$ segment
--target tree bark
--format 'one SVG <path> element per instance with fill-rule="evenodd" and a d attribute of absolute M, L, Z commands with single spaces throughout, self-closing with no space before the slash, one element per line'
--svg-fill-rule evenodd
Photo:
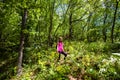
<path fill-rule="evenodd" d="M 105 43 L 107 39 L 106 30 L 106 26 L 105 26 L 107 17 L 107 13 L 105 12 L 103 24 L 105 27 L 103 27 L 103 31 L 102 29 L 103 35 L 103 39 Z"/>
<path fill-rule="evenodd" d="M 114 14 L 112 26 L 111 33 L 111 42 L 114 43 L 114 34 L 113 36 L 114 32 L 114 29 L 115 25 L 116 17 L 118 6 L 119 1 L 116 0 L 116 4 Z"/>
<path fill-rule="evenodd" d="M 50 7 L 50 24 L 49 28 L 48 41 L 48 45 L 51 46 L 52 46 L 52 41 L 53 43 L 52 38 L 52 34 L 53 22 L 53 17 L 54 9 L 55 0 L 54 1 L 53 3 L 52 1 L 52 5 L 48 6 Z"/>
<path fill-rule="evenodd" d="M 73 37 L 73 32 L 72 19 L 72 13 L 70 13 L 69 18 L 69 38 L 72 39 Z"/>
<path fill-rule="evenodd" d="M 87 21 L 87 41 L 90 42 L 91 41 L 91 37 L 90 37 L 88 32 L 90 29 L 90 23 L 93 13 L 91 12 L 89 12 L 89 15 Z"/>
<path fill-rule="evenodd" d="M 26 28 L 25 23 L 26 25 L 27 13 L 27 9 L 24 9 L 24 11 L 22 15 L 22 23 L 21 27 L 20 40 L 19 52 L 18 59 L 18 69 L 17 74 L 19 77 L 22 73 L 22 67 L 23 53 L 24 46 L 25 36 L 24 31 Z"/>

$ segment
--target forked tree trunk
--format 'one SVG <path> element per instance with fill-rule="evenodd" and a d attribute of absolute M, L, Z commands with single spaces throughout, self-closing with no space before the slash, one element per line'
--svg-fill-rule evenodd
<path fill-rule="evenodd" d="M 24 11 L 22 15 L 22 23 L 21 27 L 20 40 L 19 52 L 18 59 L 18 67 L 17 74 L 19 77 L 22 73 L 22 67 L 23 53 L 24 46 L 25 36 L 24 31 L 26 28 L 25 23 L 26 25 L 27 13 L 27 9 L 24 9 Z"/>
<path fill-rule="evenodd" d="M 119 1 L 116 0 L 116 4 L 115 9 L 113 20 L 111 32 L 111 42 L 114 43 L 114 34 L 113 36 L 114 32 L 114 29 L 115 25 L 116 17 L 118 6 Z"/>

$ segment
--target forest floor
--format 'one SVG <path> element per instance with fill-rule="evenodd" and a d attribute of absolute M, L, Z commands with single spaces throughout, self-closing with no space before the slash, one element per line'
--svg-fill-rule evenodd
<path fill-rule="evenodd" d="M 16 76 L 16 72 L 17 66 L 16 68 L 17 60 L 17 53 L 6 53 L 3 55 L 2 53 L 2 57 L 7 57 L 3 59 L 3 58 L 0 59 L 1 63 L 0 64 L 0 79 L 3 80 L 94 80 L 92 79 L 99 80 L 110 80 L 108 79 L 116 80 L 120 79 L 120 56 L 111 54 L 117 52 L 119 53 L 119 51 L 111 49 L 109 45 L 110 44 L 108 44 L 101 42 L 96 42 L 88 44 L 88 43 L 72 41 L 74 42 L 67 42 L 66 40 L 65 45 L 65 50 L 69 52 L 67 57 L 65 61 L 64 58 L 64 56 L 62 54 L 60 61 L 56 60 L 58 59 L 58 53 L 56 52 L 55 43 L 52 48 L 47 49 L 41 48 L 32 48 L 32 50 L 28 51 L 25 54 L 24 52 L 23 63 L 23 72 L 21 76 L 19 77 Z"/>

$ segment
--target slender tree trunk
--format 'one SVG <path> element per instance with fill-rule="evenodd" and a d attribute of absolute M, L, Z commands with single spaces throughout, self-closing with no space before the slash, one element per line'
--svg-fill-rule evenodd
<path fill-rule="evenodd" d="M 51 44 L 52 40 L 52 34 L 51 36 L 52 28 L 52 24 L 51 22 L 49 29 L 48 41 L 48 45 L 51 46 L 52 46 L 52 42 Z"/>
<path fill-rule="evenodd" d="M 50 12 L 50 23 L 49 30 L 48 41 L 48 45 L 51 46 L 52 46 L 51 41 L 52 43 L 52 34 L 51 36 L 52 32 L 51 34 L 52 30 L 53 22 L 52 24 L 53 20 L 53 16 Z"/>
<path fill-rule="evenodd" d="M 70 6 L 70 4 L 69 4 L 66 11 L 64 15 L 64 18 L 61 24 L 60 22 L 56 29 L 53 36 L 56 36 L 56 34 L 60 26 L 61 27 L 65 22 L 66 16 Z"/>
<path fill-rule="evenodd" d="M 48 6 L 50 7 L 50 24 L 49 28 L 48 41 L 48 45 L 51 46 L 52 46 L 52 41 L 53 43 L 52 38 L 52 34 L 53 22 L 53 17 L 54 9 L 55 0 L 54 1 L 53 3 L 52 1 L 52 5 Z"/>
<path fill-rule="evenodd" d="M 69 18 L 69 38 L 72 39 L 73 37 L 73 32 L 72 19 L 72 13 L 70 13 Z"/>
<path fill-rule="evenodd" d="M 114 33 L 114 29 L 115 25 L 116 17 L 118 6 L 119 1 L 116 0 L 116 5 L 114 14 L 112 26 L 111 33 L 111 42 L 114 43 L 114 35 L 113 35 Z"/>
<path fill-rule="evenodd" d="M 25 23 L 26 25 L 27 13 L 27 9 L 24 9 L 24 13 L 22 15 L 22 23 L 21 27 L 20 40 L 19 53 L 19 54 L 18 58 L 19 56 L 18 61 L 18 69 L 17 74 L 19 77 L 22 73 L 22 67 L 23 53 L 24 46 L 25 36 L 24 31 L 26 28 Z"/>
<path fill-rule="evenodd" d="M 103 31 L 102 29 L 103 35 L 103 39 L 105 43 L 107 39 L 106 30 L 106 26 L 105 26 L 107 17 L 107 13 L 105 12 L 103 24 L 105 27 L 103 27 Z"/>
<path fill-rule="evenodd" d="M 90 29 L 90 24 L 91 18 L 93 13 L 91 12 L 89 12 L 89 16 L 87 22 L 88 26 L 87 24 L 87 41 L 90 42 L 91 40 L 88 32 Z"/>

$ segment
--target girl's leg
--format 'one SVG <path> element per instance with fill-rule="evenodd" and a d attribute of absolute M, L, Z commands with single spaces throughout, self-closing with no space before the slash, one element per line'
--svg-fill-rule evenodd
<path fill-rule="evenodd" d="M 67 55 L 67 53 L 65 52 L 60 52 L 65 56 L 64 59 L 65 59 Z"/>
<path fill-rule="evenodd" d="M 58 60 L 60 60 L 60 54 L 59 52 L 59 56 Z"/>

